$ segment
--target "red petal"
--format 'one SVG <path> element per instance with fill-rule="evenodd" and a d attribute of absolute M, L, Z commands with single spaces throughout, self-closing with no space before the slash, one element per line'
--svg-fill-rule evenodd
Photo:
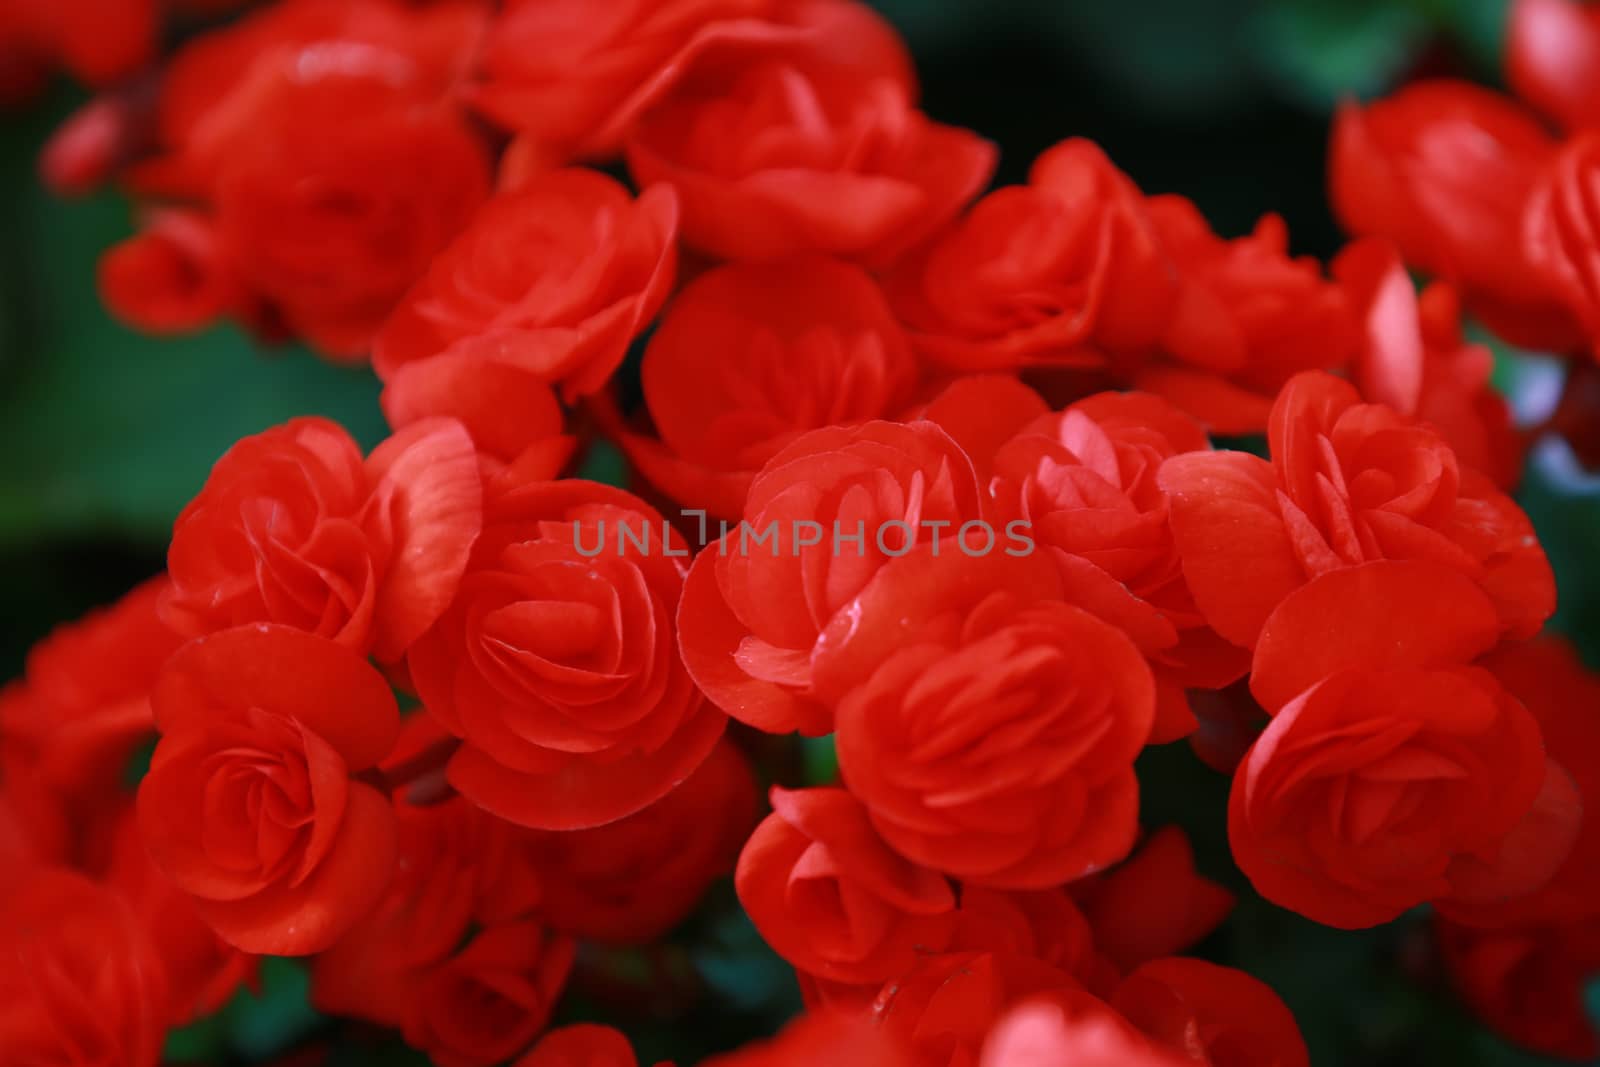
<path fill-rule="evenodd" d="M 318 734 L 338 751 L 353 772 L 377 765 L 392 748 L 399 731 L 399 715 L 393 692 L 381 674 L 357 654 L 330 640 L 277 624 L 255 624 L 230 629 L 192 641 L 167 660 L 151 697 L 157 725 L 166 734 L 202 729 L 216 716 L 256 708 L 292 718 Z"/>
<path fill-rule="evenodd" d="M 1325 574 L 1285 598 L 1263 626 L 1253 662 L 1251 691 L 1270 715 L 1330 674 L 1348 668 L 1387 669 L 1465 664 L 1496 645 L 1501 627 L 1493 605 L 1472 580 L 1449 568 L 1418 561 L 1378 561 Z"/>
<path fill-rule="evenodd" d="M 387 887 L 396 862 L 397 845 L 394 812 L 387 799 L 370 786 L 352 782 L 338 833 L 328 854 L 307 879 L 292 888 L 276 884 L 258 895 L 235 901 L 195 901 L 202 916 L 224 940 L 247 952 L 284 956 L 315 954 L 329 947 L 359 919 L 368 913 Z"/>
<path fill-rule="evenodd" d="M 378 592 L 373 653 L 379 660 L 394 661 L 441 616 L 453 598 L 483 523 L 482 487 L 476 450 L 466 428 L 455 419 L 431 418 L 405 426 L 377 448 L 366 462 L 374 487 L 364 525 L 375 534 L 382 530 L 392 545 L 390 562 Z"/>
<path fill-rule="evenodd" d="M 1253 648 L 1262 624 L 1283 598 L 1306 581 L 1277 506 L 1277 481 L 1268 462 L 1241 452 L 1182 454 L 1167 461 L 1160 471 L 1160 483 L 1170 498 L 1172 528 L 1186 578 L 1202 615 L 1218 635 L 1242 647 Z"/>

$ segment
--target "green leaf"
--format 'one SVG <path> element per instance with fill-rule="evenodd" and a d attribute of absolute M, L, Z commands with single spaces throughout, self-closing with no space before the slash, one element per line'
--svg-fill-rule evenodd
<path fill-rule="evenodd" d="M 1371 96 L 1388 88 L 1416 54 L 1431 29 L 1429 20 L 1413 6 L 1393 0 L 1287 0 L 1261 7 L 1252 21 L 1253 53 L 1261 68 L 1307 106 L 1328 111 L 1345 95 Z"/>
<path fill-rule="evenodd" d="M 43 191 L 33 174 L 33 159 L 49 131 L 74 101 L 60 92 L 43 108 L 0 131 L 0 224 L 14 239 L 0 278 L 0 456 L 0 547 L 18 547 L 49 538 L 111 535 L 153 544 L 163 543 L 177 513 L 202 485 L 212 463 L 239 438 L 304 413 L 337 418 L 368 448 L 383 436 L 378 384 L 368 369 L 334 367 L 296 349 L 263 353 L 237 330 L 223 327 L 189 339 L 141 337 L 112 321 L 96 294 L 95 269 L 101 251 L 131 231 L 127 205 L 114 193 L 65 203 Z"/>
<path fill-rule="evenodd" d="M 608 441 L 595 440 L 584 456 L 575 477 L 609 485 L 626 488 L 628 481 L 627 462 L 621 451 Z"/>
<path fill-rule="evenodd" d="M 830 786 L 836 784 L 839 778 L 839 764 L 833 736 L 829 735 L 821 737 L 802 737 L 800 741 L 805 781 L 810 786 Z"/>
<path fill-rule="evenodd" d="M 320 1017 L 309 1003 L 310 979 L 304 967 L 291 960 L 275 957 L 264 957 L 261 963 L 259 996 L 244 990 L 223 1011 L 231 1048 L 253 1061 L 267 1060 L 282 1053 L 311 1032 L 320 1023 Z"/>

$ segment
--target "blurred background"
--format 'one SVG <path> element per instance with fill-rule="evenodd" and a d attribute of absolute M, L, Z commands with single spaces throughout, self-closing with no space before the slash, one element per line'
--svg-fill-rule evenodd
<path fill-rule="evenodd" d="M 1326 258 L 1342 241 L 1326 205 L 1324 171 L 1328 117 L 1341 97 L 1374 95 L 1417 74 L 1456 74 L 1495 84 L 1507 0 L 877 0 L 909 40 L 918 61 L 928 112 L 942 121 L 973 127 L 1001 144 L 1001 181 L 1020 181 L 1037 152 L 1068 135 L 1093 137 L 1147 191 L 1190 195 L 1225 236 L 1241 235 L 1266 211 L 1285 216 L 1295 251 Z M 172 520 L 228 444 L 295 414 L 337 417 L 367 446 L 382 436 L 375 381 L 368 372 L 330 367 L 295 349 L 262 350 L 231 328 L 173 342 L 142 338 L 112 323 L 97 301 L 93 276 L 99 251 L 132 230 L 126 205 L 113 194 L 78 202 L 54 202 L 35 180 L 34 156 L 54 124 L 84 97 L 60 82 L 43 97 L 0 117 L 0 591 L 0 679 L 19 674 L 28 647 L 57 624 L 112 599 L 160 569 Z M 1319 1067 L 1415 1064 L 1498 1067 L 1544 1062 L 1515 1053 L 1485 1034 L 1455 1005 L 1430 946 L 1423 916 L 1357 935 L 1322 929 L 1243 894 L 1236 914 L 1198 953 L 1248 970 L 1276 987 L 1298 1017 Z M 793 992 L 748 929 L 697 933 L 691 964 L 732 1010 L 659 1020 L 641 1052 L 682 1056 L 757 1031 L 793 1007 Z M 1558 569 L 1563 605 L 1557 621 L 1594 657 L 1600 625 L 1592 557 L 1600 540 L 1600 509 L 1581 481 L 1552 469 L 1533 471 L 1522 496 Z M 1182 823 L 1196 844 L 1201 871 L 1241 889 L 1225 840 L 1226 780 L 1201 766 L 1182 745 L 1147 755 L 1147 824 Z M 276 1054 L 316 1028 L 298 971 L 287 965 L 270 969 L 264 994 L 229 1010 L 226 1035 L 181 1035 L 175 1058 L 244 1059 Z"/>

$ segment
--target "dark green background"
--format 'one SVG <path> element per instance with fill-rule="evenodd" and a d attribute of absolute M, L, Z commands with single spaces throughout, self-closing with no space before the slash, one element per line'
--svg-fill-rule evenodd
<path fill-rule="evenodd" d="M 1412 73 L 1454 73 L 1494 81 L 1505 0 L 987 0 L 880 0 L 911 42 L 923 77 L 926 107 L 936 118 L 978 129 L 1002 145 L 1002 181 L 1020 180 L 1035 153 L 1069 134 L 1093 137 L 1149 192 L 1187 193 L 1225 235 L 1242 234 L 1267 210 L 1285 215 L 1296 251 L 1327 256 L 1341 240 L 1325 204 L 1324 169 L 1328 116 L 1339 97 L 1377 93 Z M 338 417 L 368 445 L 383 433 L 370 374 L 326 366 L 297 350 L 261 351 L 231 328 L 184 340 L 151 341 L 115 326 L 96 302 L 93 274 L 98 251 L 130 230 L 128 207 L 114 194 L 64 204 L 48 198 L 34 179 L 33 157 L 51 127 L 81 96 L 62 84 L 31 107 L 0 118 L 0 591 L 0 677 L 15 676 L 32 641 L 158 570 L 172 519 L 227 444 L 297 413 Z M 1389 1064 L 1511 1065 L 1532 1063 L 1486 1036 L 1454 1005 L 1432 960 L 1420 918 L 1357 935 L 1319 928 L 1244 894 L 1236 915 L 1202 950 L 1270 981 L 1296 1011 L 1319 1067 L 1378 1067 Z M 793 990 L 721 892 L 720 904 L 676 938 L 667 960 L 716 992 L 687 1016 L 662 1010 L 629 1026 L 649 1053 L 690 1057 L 768 1026 L 792 1004 Z M 335 1037 L 305 1009 L 299 971 L 274 965 L 263 1001 L 245 998 L 218 1021 L 179 1038 L 173 1052 L 246 1060 L 310 1039 L 331 1042 L 340 1062 L 399 1062 L 372 1034 Z M 1600 508 L 1535 474 L 1523 494 L 1563 582 L 1560 621 L 1593 652 L 1600 602 L 1591 593 Z M 1150 752 L 1141 768 L 1149 822 L 1185 824 L 1199 847 L 1202 869 L 1242 889 L 1227 853 L 1223 815 L 1227 783 L 1177 747 Z M 637 958 L 617 958 L 619 973 L 644 966 Z"/>

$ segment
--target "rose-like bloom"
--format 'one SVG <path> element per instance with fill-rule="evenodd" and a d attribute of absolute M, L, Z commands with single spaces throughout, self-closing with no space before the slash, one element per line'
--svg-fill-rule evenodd
<path fill-rule="evenodd" d="M 1003 513 L 1028 520 L 1034 541 L 1049 548 L 1060 569 L 1066 598 L 1126 632 L 1151 662 L 1158 686 L 1158 715 L 1152 741 L 1161 744 L 1193 732 L 1196 722 L 1184 692 L 1186 687 L 1220 688 L 1242 677 L 1248 666 L 1248 656 L 1216 635 L 1205 623 L 1186 584 L 1169 524 L 1167 498 L 1156 479 L 1163 462 L 1171 456 L 1211 448 L 1201 426 L 1160 398 L 1144 394 L 1101 393 L 1034 421 L 997 451 L 991 490 Z"/>
<path fill-rule="evenodd" d="M 1153 1040 L 1200 1063 L 1218 1067 L 1309 1067 L 1309 1054 L 1293 1015 L 1272 988 L 1241 971 L 1195 959 L 1167 958 L 1143 964 L 1123 981 L 1111 999 L 1111 1006 Z"/>
<path fill-rule="evenodd" d="M 117 893 L 74 872 L 43 867 L 27 873 L 13 885 L 0 882 L 0 961 L 0 1055 L 7 1064 L 72 1064 L 87 1067 L 156 1067 L 168 1024 L 166 985 L 161 962 L 133 910 Z"/>
<path fill-rule="evenodd" d="M 1065 889 L 1020 891 L 992 889 L 966 884 L 961 888 L 955 933 L 948 950 L 1011 953 L 1044 962 L 1068 974 L 1095 993 L 1109 993 L 1121 977 L 1115 966 L 1097 949 L 1089 922 Z"/>
<path fill-rule="evenodd" d="M 449 782 L 471 801 L 508 820 L 533 829 L 572 830 L 602 825 L 640 811 L 683 781 L 711 752 L 727 721 L 698 691 L 678 656 L 675 621 L 689 549 L 654 510 L 623 490 L 575 480 L 529 484 L 491 497 L 486 504 L 486 522 L 453 605 L 407 657 L 412 679 L 427 709 L 465 742 L 448 767 Z"/>
<path fill-rule="evenodd" d="M 232 26 L 196 37 L 176 54 L 162 81 L 156 117 L 158 154 L 131 167 L 128 180 L 135 193 L 196 204 L 214 219 L 216 251 L 209 290 L 232 278 L 242 290 L 229 309 L 266 337 L 295 331 L 332 359 L 364 359 L 374 332 L 433 257 L 468 220 L 490 186 L 487 147 L 446 100 L 475 51 L 486 13 L 476 0 L 452 0 L 420 10 L 394 0 L 355 0 L 349 3 L 293 0 L 272 5 Z M 124 308 L 138 321 L 160 311 L 173 326 L 191 326 L 219 295 L 200 290 L 184 306 L 179 288 Z M 192 263 L 200 252 L 192 240 L 182 245 L 143 245 L 145 259 L 179 253 Z M 120 284 L 107 290 L 113 300 L 140 298 L 124 264 Z"/>
<path fill-rule="evenodd" d="M 1226 888 L 1200 875 L 1195 868 L 1193 851 L 1182 828 L 1170 825 L 1150 836 L 1129 860 L 1086 885 L 1079 895 L 1092 928 L 1095 946 L 1123 971 L 1131 971 L 1143 963 L 1190 949 L 1217 928 L 1232 910 L 1236 898 Z"/>
<path fill-rule="evenodd" d="M 435 258 L 425 277 L 410 292 L 378 336 L 372 358 L 376 371 L 387 382 L 407 362 L 492 342 L 547 383 L 561 383 L 568 399 L 599 390 L 621 362 L 628 346 L 656 314 L 673 282 L 676 262 L 677 200 L 669 188 L 647 188 L 636 201 L 617 181 L 591 170 L 569 169 L 542 173 L 518 188 L 495 196 L 456 240 Z"/>
<path fill-rule="evenodd" d="M 486 482 L 497 488 L 558 477 L 575 448 L 576 439 L 563 434 L 563 414 L 556 396 L 541 374 L 518 359 L 518 347 L 490 335 L 463 343 L 437 356 L 406 363 L 389 379 L 382 394 L 382 406 L 389 424 L 397 430 L 437 415 L 459 420 L 471 435 Z"/>
<path fill-rule="evenodd" d="M 1464 463 L 1489 475 L 1500 488 L 1512 489 L 1521 475 L 1524 445 L 1512 422 L 1506 398 L 1492 386 L 1493 353 L 1485 346 L 1465 342 L 1459 300 L 1452 285 L 1432 282 L 1419 296 L 1394 247 L 1383 239 L 1363 239 L 1347 247 L 1334 262 L 1333 271 L 1350 296 L 1364 328 L 1365 341 L 1354 368 L 1354 379 L 1365 398 L 1426 422 L 1437 430 Z"/>
<path fill-rule="evenodd" d="M 396 659 L 444 610 L 453 595 L 481 523 L 482 493 L 477 456 L 467 431 L 452 419 L 429 419 L 408 425 L 364 459 L 349 433 L 326 419 L 305 417 L 239 441 L 217 462 L 204 488 L 178 517 L 168 555 L 171 585 L 163 604 L 163 618 L 183 634 L 199 635 L 248 622 L 282 623 L 332 639 L 385 660 Z"/>
<path fill-rule="evenodd" d="M 622 429 L 620 444 L 647 479 L 678 502 L 728 519 L 740 515 L 754 474 L 802 432 L 900 415 L 909 403 L 918 373 L 903 333 L 876 284 L 861 268 L 817 256 L 773 265 L 729 265 L 700 276 L 675 298 L 645 351 L 641 368 L 645 401 L 660 441 Z"/>
<path fill-rule="evenodd" d="M 160 153 L 134 167 L 130 180 L 135 189 L 167 199 L 204 200 L 212 198 L 219 172 L 231 155 L 255 138 L 263 109 L 292 83 L 312 85 L 322 82 L 365 93 L 369 105 L 408 103 L 420 109 L 448 99 L 474 61 L 487 13 L 480 0 L 444 0 L 419 7 L 394 0 L 348 0 L 337 4 L 318 0 L 285 0 L 262 7 L 236 22 L 190 38 L 174 55 L 163 72 L 157 116 Z M 332 135 L 337 145 L 360 132 L 348 127 Z M 407 162 L 413 169 L 430 163 L 421 156 Z M 306 112 L 300 118 L 314 124 L 320 117 Z"/>
<path fill-rule="evenodd" d="M 1026 606 L 1005 593 L 986 599 L 956 624 L 943 623 L 906 634 L 901 647 L 844 699 L 837 711 L 837 744 L 842 778 L 868 808 L 873 824 L 895 850 L 915 861 L 979 885 L 1039 889 L 1086 876 L 1126 856 L 1137 832 L 1138 787 L 1131 763 L 1149 737 L 1156 704 L 1150 669 L 1128 637 L 1080 609 L 1055 601 Z"/>
<path fill-rule="evenodd" d="M 1548 881 L 1566 860 L 1575 837 L 1582 804 L 1568 775 L 1547 759 L 1536 720 L 1484 669 L 1465 665 L 1499 639 L 1495 607 L 1470 579 L 1435 563 L 1382 561 L 1327 573 L 1285 599 L 1265 625 L 1253 666 L 1251 687 L 1274 717 L 1234 775 L 1228 829 L 1236 862 L 1263 896 L 1319 922 L 1348 929 L 1377 925 L 1427 901 L 1473 905 L 1527 893 Z"/>
<path fill-rule="evenodd" d="M 1127 855 L 1136 835 L 1137 787 L 1131 764 L 1151 733 L 1156 693 L 1149 667 L 1127 636 L 1083 610 L 1060 601 L 1058 569 L 1044 554 L 971 553 L 947 543 L 938 551 L 930 543 L 880 569 L 846 612 L 839 612 L 817 642 L 813 662 L 816 691 L 837 704 L 837 747 L 843 781 L 866 806 L 874 827 L 904 857 L 972 883 L 1002 888 L 1044 888 L 1087 875 Z"/>
<path fill-rule="evenodd" d="M 1037 998 L 1016 1006 L 994 1026 L 983 1046 L 981 1067 L 1059 1067 L 1065 1063 L 1077 1067 L 1182 1067 L 1195 1061 L 1152 1046 L 1103 1004 L 1098 1010 L 1064 1006 L 1049 998 Z"/>
<path fill-rule="evenodd" d="M 0 101 L 21 100 L 40 87 L 50 66 L 59 64 L 76 79 L 91 86 L 105 86 L 135 74 L 155 57 L 159 24 L 158 0 L 10 0 L 0 14 Z"/>
<path fill-rule="evenodd" d="M 1454 986 L 1478 1020 L 1511 1043 L 1538 1054 L 1579 1063 L 1590 1063 L 1600 1052 L 1600 1036 L 1588 1007 L 1588 991 L 1600 969 L 1600 922 L 1485 930 L 1442 920 L 1436 923 L 1440 954 Z"/>
<path fill-rule="evenodd" d="M 901 424 L 874 421 L 852 428 L 827 428 L 804 434 L 770 460 L 752 482 L 740 525 L 700 552 L 690 572 L 679 617 L 684 659 L 700 688 L 731 716 L 765 731 L 825 734 L 832 730 L 830 709 L 811 690 L 811 652 L 824 628 L 864 587 L 885 561 L 943 533 L 945 553 L 957 552 L 954 540 L 964 524 L 983 520 L 980 492 L 970 459 L 942 430 L 928 421 Z"/>
<path fill-rule="evenodd" d="M 29 776 L 57 793 L 83 821 L 105 806 L 118 787 L 131 755 L 156 732 L 148 698 L 161 666 L 183 641 L 159 618 L 158 605 L 168 585 L 159 577 L 136 587 L 114 605 L 59 628 L 28 652 L 25 683 L 0 702 L 0 748 L 26 760 Z"/>
<path fill-rule="evenodd" d="M 329 947 L 378 901 L 394 869 L 396 843 L 394 814 L 386 796 L 352 776 L 376 765 L 391 749 L 399 725 L 393 692 L 378 672 L 353 652 L 335 642 L 283 626 L 256 623 L 194 640 L 167 661 L 151 700 L 162 736 L 138 793 L 138 817 L 151 858 L 177 886 L 194 897 L 200 914 L 226 941 L 248 952 L 279 955 L 311 954 Z"/>
<path fill-rule="evenodd" d="M 889 1036 L 869 1019 L 857 1013 L 823 1011 L 803 1016 L 790 1023 L 773 1040 L 752 1044 L 737 1051 L 705 1060 L 700 1067 L 814 1067 L 818 1064 L 827 1064 L 831 1067 L 918 1067 L 903 1043 Z"/>
<path fill-rule="evenodd" d="M 585 939 L 614 944 L 646 944 L 659 939 L 689 916 L 713 881 L 731 872 L 740 848 L 757 818 L 757 790 L 747 761 L 732 743 L 724 739 L 685 781 L 655 803 L 626 818 L 587 830 L 535 834 L 521 845 L 521 853 L 543 882 L 539 913 L 552 927 Z"/>
<path fill-rule="evenodd" d="M 909 971 L 923 954 L 941 951 L 948 943 L 955 927 L 955 898 L 945 877 L 901 858 L 874 831 L 860 802 L 842 789 L 808 789 L 792 792 L 776 788 L 770 793 L 774 811 L 752 834 L 740 857 L 736 880 L 740 901 L 765 940 L 792 966 L 828 981 L 858 984 L 883 982 Z"/>
<path fill-rule="evenodd" d="M 933 122 L 917 110 L 901 46 L 877 44 L 893 35 L 865 5 L 828 0 L 800 5 L 796 15 L 811 28 L 802 45 L 771 56 L 759 51 L 727 70 L 701 71 L 643 116 L 625 149 L 630 170 L 639 183 L 670 182 L 678 191 L 684 206 L 683 234 L 687 244 L 720 259 L 773 261 L 817 251 L 882 267 L 954 217 L 987 184 L 996 163 L 996 148 L 972 132 Z"/>
<path fill-rule="evenodd" d="M 977 373 L 959 376 L 947 384 L 925 403 L 915 406 L 906 417 L 934 422 L 962 447 L 972 461 L 982 484 L 988 484 L 992 476 L 996 454 L 1002 446 L 1025 428 L 1049 413 L 1050 407 L 1038 392 L 1011 373 Z"/>
<path fill-rule="evenodd" d="M 1264 429 L 1274 395 L 1293 374 L 1310 369 L 1343 369 L 1356 354 L 1360 335 L 1344 293 L 1325 278 L 1315 259 L 1289 257 L 1287 227 L 1277 215 L 1264 216 L 1250 235 L 1233 240 L 1219 239 L 1192 203 L 1181 196 L 1151 197 L 1147 208 L 1160 240 L 1180 273 L 1180 294 L 1161 346 L 1166 359 L 1132 363 L 1119 371 L 1137 388 L 1166 397 L 1215 432 L 1233 434 L 1257 433 Z"/>
<path fill-rule="evenodd" d="M 1099 366 L 1107 353 L 1130 354 L 1149 350 L 1163 334 L 1177 294 L 1175 270 L 1161 247 L 1137 188 L 1093 143 L 1073 138 L 1049 149 L 1034 162 L 1027 185 L 1002 188 L 984 197 L 960 222 L 894 272 L 889 281 L 890 300 L 911 331 L 915 346 L 929 360 L 956 370 L 1007 370 L 1033 366 Z"/>
<path fill-rule="evenodd" d="M 279 81 L 260 90 L 247 138 L 231 147 L 218 172 L 216 191 L 217 234 L 232 269 L 296 333 L 332 359 L 364 360 L 379 327 L 439 253 L 465 227 L 489 192 L 489 171 L 484 146 L 460 116 L 439 105 L 416 106 L 404 92 L 377 92 L 367 82 L 333 76 L 299 81 L 282 74 Z"/>
<path fill-rule="evenodd" d="M 195 211 L 175 208 L 153 211 L 146 217 L 139 233 L 104 252 L 98 265 L 98 286 L 102 301 L 115 317 L 133 328 L 154 333 L 181 333 L 203 329 L 231 311 L 245 311 L 246 298 L 240 281 L 225 254 L 213 220 Z"/>
<path fill-rule="evenodd" d="M 1029 957 L 1002 952 L 957 952 L 928 957 L 906 974 L 885 984 L 872 1010 L 885 1034 L 910 1051 L 915 1067 L 965 1067 L 976 1062 L 988 1031 L 1008 1008 L 1040 994 L 1054 993 L 1075 1004 L 1099 1005 L 1091 995 L 1082 991 L 1072 977 L 1056 968 Z"/>
<path fill-rule="evenodd" d="M 55 792 L 42 782 L 11 744 L 0 745 L 0 817 L 0 873 L 0 887 L 8 885 L 24 873 L 40 866 L 67 864 L 71 857 L 73 841 L 72 825 Z M 21 685 L 0 689 L 0 719 L 12 702 L 22 698 Z"/>
<path fill-rule="evenodd" d="M 575 955 L 575 944 L 564 936 L 551 934 L 535 921 L 494 925 L 475 935 L 465 948 L 434 970 L 416 986 L 401 1031 L 408 1045 L 426 1053 L 438 1067 L 485 1067 L 506 1061 L 524 1051 L 546 1026 L 570 972 Z"/>
<path fill-rule="evenodd" d="M 1394 241 L 1408 264 L 1459 286 L 1475 314 L 1516 344 L 1562 351 L 1576 342 L 1575 326 L 1526 257 L 1522 236 L 1522 215 L 1539 173 L 1557 146 L 1540 124 L 1506 98 L 1476 86 L 1456 81 L 1428 81 L 1411 84 L 1389 97 L 1366 106 L 1344 104 L 1335 120 L 1330 158 L 1330 192 L 1336 212 L 1347 230 L 1358 236 L 1382 236 Z"/>
<path fill-rule="evenodd" d="M 1377 559 L 1426 559 L 1471 577 L 1495 603 L 1504 629 L 1512 637 L 1531 636 L 1554 609 L 1555 581 L 1528 517 L 1482 473 L 1460 465 L 1451 447 L 1432 429 L 1383 405 L 1362 403 L 1354 385 L 1326 374 L 1311 371 L 1290 381 L 1275 403 L 1269 428 L 1270 462 L 1242 452 L 1190 453 L 1166 461 L 1159 481 L 1169 494 L 1172 526 L 1188 585 L 1209 625 L 1227 640 L 1253 648 L 1264 620 L 1285 597 L 1314 577 Z"/>
<path fill-rule="evenodd" d="M 1457 905 L 1451 908 L 1452 917 L 1482 925 L 1526 927 L 1530 925 L 1573 925 L 1600 919 L 1600 900 L 1593 891 L 1600 882 L 1600 819 L 1590 814 L 1600 809 L 1600 720 L 1592 712 L 1600 703 L 1600 676 L 1585 666 L 1572 644 L 1551 635 L 1528 643 L 1502 645 L 1480 661 L 1537 719 L 1546 752 L 1571 775 L 1586 813 L 1570 856 L 1548 884 L 1529 894 L 1465 909 Z"/>
<path fill-rule="evenodd" d="M 1600 172 L 1600 133 L 1582 133 L 1565 144 L 1547 168 L 1528 200 L 1524 236 L 1526 254 L 1534 267 L 1587 332 L 1591 349 L 1600 354 L 1600 268 L 1596 264 L 1596 251 L 1600 244 L 1600 229 L 1594 218 L 1600 198 L 1594 187 Z"/>
<path fill-rule="evenodd" d="M 514 859 L 516 829 L 469 804 L 464 798 L 454 797 L 444 803 L 424 806 L 396 800 L 398 847 L 395 873 L 382 898 L 330 949 L 316 956 L 312 969 L 312 1002 L 321 1012 L 363 1019 L 395 1029 L 402 1026 L 416 988 L 459 949 L 473 927 L 528 917 L 539 898 L 539 881 Z"/>
<path fill-rule="evenodd" d="M 1600 127 L 1600 14 L 1588 5 L 1570 0 L 1513 0 L 1505 52 L 1506 78 L 1517 95 L 1570 130 Z"/>
<path fill-rule="evenodd" d="M 192 898 L 178 889 L 151 861 L 131 807 L 118 820 L 105 881 L 117 889 L 128 903 L 159 957 L 167 982 L 168 1019 L 173 1027 L 185 1026 L 219 1011 L 242 985 L 255 979 L 257 959 L 225 942 L 201 917 Z"/>
<path fill-rule="evenodd" d="M 626 1037 L 611 1027 L 594 1024 L 575 1024 L 551 1031 L 540 1040 L 537 1046 L 515 1063 L 514 1067 L 638 1067 L 638 1061 Z"/>
<path fill-rule="evenodd" d="M 483 82 L 472 91 L 471 101 L 497 124 L 519 131 L 541 160 L 605 158 L 616 154 L 643 110 L 669 91 L 703 53 L 717 49 L 784 40 L 794 34 L 776 21 L 777 5 L 771 0 L 629 0 L 600 9 L 587 0 L 511 0 L 491 25 L 485 56 Z"/>

